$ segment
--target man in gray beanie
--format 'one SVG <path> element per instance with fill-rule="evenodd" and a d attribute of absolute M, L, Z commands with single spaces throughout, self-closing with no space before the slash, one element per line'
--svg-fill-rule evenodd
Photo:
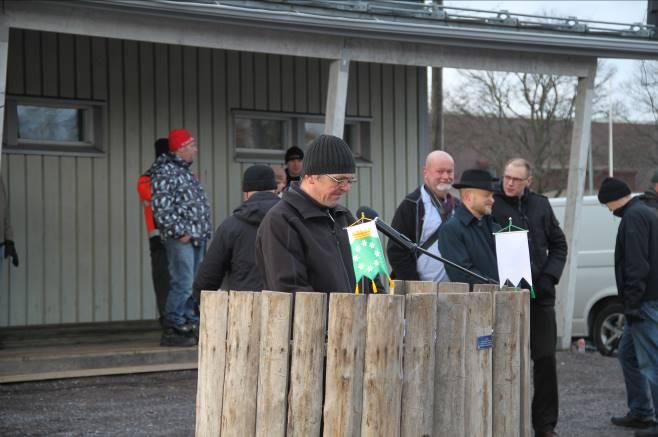
<path fill-rule="evenodd" d="M 619 179 L 608 177 L 602 182 L 598 195 L 600 203 L 605 204 L 615 216 L 621 217 L 615 248 L 615 275 L 618 292 L 624 303 L 625 327 L 619 346 L 618 356 L 622 369 L 626 386 L 629 411 L 625 416 L 611 418 L 612 423 L 619 426 L 648 429 L 636 432 L 635 436 L 658 436 L 658 427 L 654 421 L 658 400 L 658 220 L 652 210 L 642 203 L 640 199 L 631 197 L 631 191 L 627 184 Z"/>
<path fill-rule="evenodd" d="M 276 291 L 352 292 L 356 285 L 348 236 L 344 229 L 355 221 L 351 213 L 338 203 L 341 197 L 350 190 L 354 183 L 355 163 L 350 147 L 340 138 L 328 135 L 321 135 L 307 149 L 304 161 L 304 169 L 301 181 L 292 183 L 289 190 L 283 193 L 282 200 L 269 211 L 258 230 L 256 241 L 256 262 L 263 276 L 265 289 Z"/>

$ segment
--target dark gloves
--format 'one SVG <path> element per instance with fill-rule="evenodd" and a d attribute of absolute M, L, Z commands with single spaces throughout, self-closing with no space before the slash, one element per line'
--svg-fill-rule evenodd
<path fill-rule="evenodd" d="M 627 309 L 624 311 L 625 321 L 630 325 L 631 325 L 636 322 L 639 322 L 645 320 L 645 318 L 642 314 L 640 310 L 641 309 Z"/>
<path fill-rule="evenodd" d="M 4 258 L 12 257 L 12 264 L 16 267 L 18 267 L 19 263 L 18 254 L 17 254 L 14 242 L 11 240 L 5 240 L 4 245 Z"/>

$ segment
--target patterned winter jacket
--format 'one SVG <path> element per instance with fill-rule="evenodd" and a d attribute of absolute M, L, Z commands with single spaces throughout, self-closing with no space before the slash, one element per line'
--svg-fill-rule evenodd
<path fill-rule="evenodd" d="M 208 199 L 204 190 L 199 181 L 190 170 L 191 163 L 184 160 L 173 154 L 168 153 L 162 155 L 156 160 L 151 168 L 152 207 L 155 220 L 164 239 L 179 238 L 185 235 L 190 235 L 192 240 L 201 241 L 209 239 L 211 235 L 210 213 Z"/>

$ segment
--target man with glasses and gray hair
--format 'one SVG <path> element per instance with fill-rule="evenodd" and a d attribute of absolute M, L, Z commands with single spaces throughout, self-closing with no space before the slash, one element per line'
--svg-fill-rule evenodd
<path fill-rule="evenodd" d="M 495 193 L 492 214 L 497 222 L 502 226 L 506 226 L 511 218 L 513 225 L 528 230 L 528 238 L 533 285 L 536 298 L 531 300 L 530 312 L 531 357 L 533 361 L 534 393 L 532 404 L 532 421 L 536 436 L 554 436 L 558 417 L 558 393 L 555 350 L 557 338 L 555 307 L 555 287 L 560 278 L 566 261 L 567 251 L 566 238 L 560 227 L 547 198 L 530 190 L 532 182 L 531 165 L 525 160 L 518 157 L 507 162 L 503 174 L 500 190 Z"/>
<path fill-rule="evenodd" d="M 281 201 L 271 208 L 263 220 L 257 232 L 256 243 L 256 263 L 264 278 L 264 289 L 285 292 L 306 291 L 329 292 L 353 292 L 356 284 L 348 235 L 344 228 L 356 221 L 348 209 L 338 204 L 341 197 L 350 190 L 355 181 L 355 162 L 349 146 L 340 138 L 329 135 L 321 135 L 311 143 L 305 154 L 303 175 L 300 182 L 292 182 L 289 190 L 284 191 Z"/>

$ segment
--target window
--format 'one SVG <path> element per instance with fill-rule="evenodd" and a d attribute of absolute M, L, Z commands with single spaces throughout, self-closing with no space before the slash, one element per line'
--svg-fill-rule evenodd
<path fill-rule="evenodd" d="M 4 135 L 5 150 L 14 153 L 62 154 L 85 155 L 98 155 L 103 153 L 103 141 L 102 130 L 105 105 L 101 102 L 8 96 Z"/>
<path fill-rule="evenodd" d="M 237 161 L 258 162 L 282 162 L 286 151 L 291 145 L 298 145 L 304 149 L 316 138 L 325 132 L 324 116 L 289 113 L 276 113 L 234 110 L 233 115 L 233 139 Z M 350 147 L 358 163 L 363 164 L 369 163 L 370 118 L 347 118 L 343 137 Z"/>

